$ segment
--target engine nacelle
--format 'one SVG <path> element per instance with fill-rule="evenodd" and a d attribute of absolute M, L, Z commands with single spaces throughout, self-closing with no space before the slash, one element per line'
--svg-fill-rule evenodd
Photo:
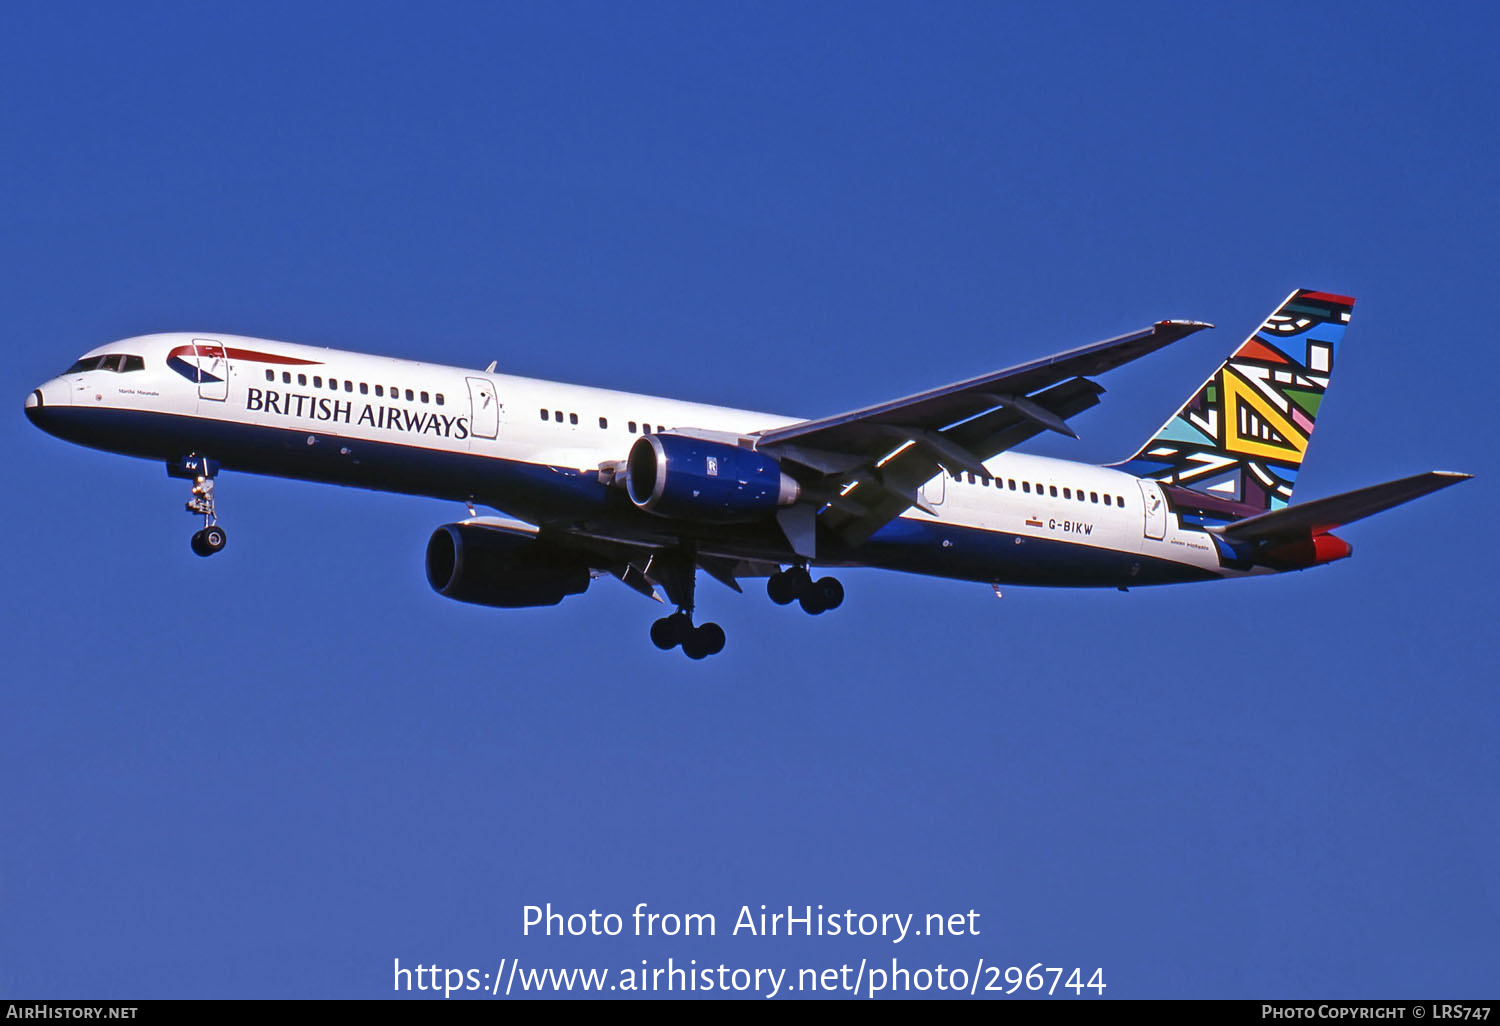
<path fill-rule="evenodd" d="M 777 460 L 745 447 L 671 433 L 641 436 L 631 448 L 624 473 L 629 499 L 639 508 L 664 517 L 730 522 L 754 520 L 769 511 L 795 503 L 801 491 L 796 481 L 782 471 Z"/>
<path fill-rule="evenodd" d="M 428 541 L 425 562 L 428 581 L 437 593 L 459 601 L 498 607 L 521 607 L 555 605 L 567 596 L 584 592 L 591 581 L 590 567 L 572 554 L 531 538 L 464 524 L 448 524 L 437 529 Z"/>

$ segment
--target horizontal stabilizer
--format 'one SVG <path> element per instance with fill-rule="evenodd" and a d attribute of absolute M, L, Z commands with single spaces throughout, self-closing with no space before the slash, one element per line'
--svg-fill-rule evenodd
<path fill-rule="evenodd" d="M 1473 475 L 1444 471 L 1432 471 L 1425 473 L 1291 506 L 1211 529 L 1231 542 L 1270 542 L 1316 535 L 1372 515 L 1468 479 Z"/>

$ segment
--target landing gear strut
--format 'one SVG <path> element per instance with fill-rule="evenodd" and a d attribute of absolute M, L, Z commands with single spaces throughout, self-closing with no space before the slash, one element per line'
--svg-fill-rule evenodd
<path fill-rule="evenodd" d="M 192 496 L 185 505 L 186 512 L 203 517 L 204 527 L 192 535 L 191 546 L 193 552 L 202 557 L 210 556 L 222 550 L 227 542 L 227 537 L 223 528 L 218 525 L 215 507 L 213 477 L 206 474 L 200 474 L 193 479 Z"/>
<path fill-rule="evenodd" d="M 786 605 L 797 600 L 805 612 L 815 615 L 837 608 L 844 600 L 844 590 L 837 578 L 825 577 L 814 580 L 805 566 L 794 566 L 770 576 L 767 583 L 767 592 L 772 601 L 780 605 Z"/>
<path fill-rule="evenodd" d="M 723 651 L 726 640 L 725 632 L 718 624 L 710 622 L 695 626 L 693 620 L 696 573 L 696 565 L 690 560 L 662 574 L 663 585 L 670 599 L 678 605 L 677 612 L 654 621 L 650 630 L 651 641 L 660 649 L 667 650 L 680 646 L 686 656 L 696 661 Z"/>

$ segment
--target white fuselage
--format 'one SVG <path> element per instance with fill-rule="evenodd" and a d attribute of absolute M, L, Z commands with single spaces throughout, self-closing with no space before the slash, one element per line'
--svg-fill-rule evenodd
<path fill-rule="evenodd" d="M 138 357 L 142 366 L 85 369 L 47 381 L 28 399 L 28 412 L 49 432 L 99 448 L 169 461 L 195 452 L 221 459 L 228 468 L 477 501 L 533 523 L 604 523 L 612 536 L 650 530 L 660 520 L 637 510 L 603 514 L 608 486 L 600 482 L 600 466 L 623 460 L 641 433 L 691 429 L 745 435 L 798 422 L 795 418 L 542 380 L 230 335 L 174 333 L 133 337 L 92 350 L 83 360 L 110 355 Z M 1001 583 L 1131 584 L 1131 571 L 1070 579 L 1069 562 L 1109 554 L 1108 566 L 1153 566 L 1140 584 L 1241 575 L 1223 566 L 1206 532 L 1179 524 L 1156 483 L 1108 468 L 1011 452 L 986 460 L 992 482 L 968 474 L 936 477 L 921 490 L 933 513 L 913 507 L 861 548 L 830 557 L 833 563 L 878 565 Z M 703 542 L 729 556 L 776 560 L 763 533 L 738 552 L 732 531 Z"/>

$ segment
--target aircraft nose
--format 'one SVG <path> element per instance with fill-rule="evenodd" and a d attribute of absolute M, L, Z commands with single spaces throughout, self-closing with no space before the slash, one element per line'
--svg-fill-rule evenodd
<path fill-rule="evenodd" d="M 27 395 L 24 405 L 24 412 L 32 423 L 41 426 L 50 408 L 69 405 L 70 398 L 62 383 L 55 379 L 44 383 Z"/>

